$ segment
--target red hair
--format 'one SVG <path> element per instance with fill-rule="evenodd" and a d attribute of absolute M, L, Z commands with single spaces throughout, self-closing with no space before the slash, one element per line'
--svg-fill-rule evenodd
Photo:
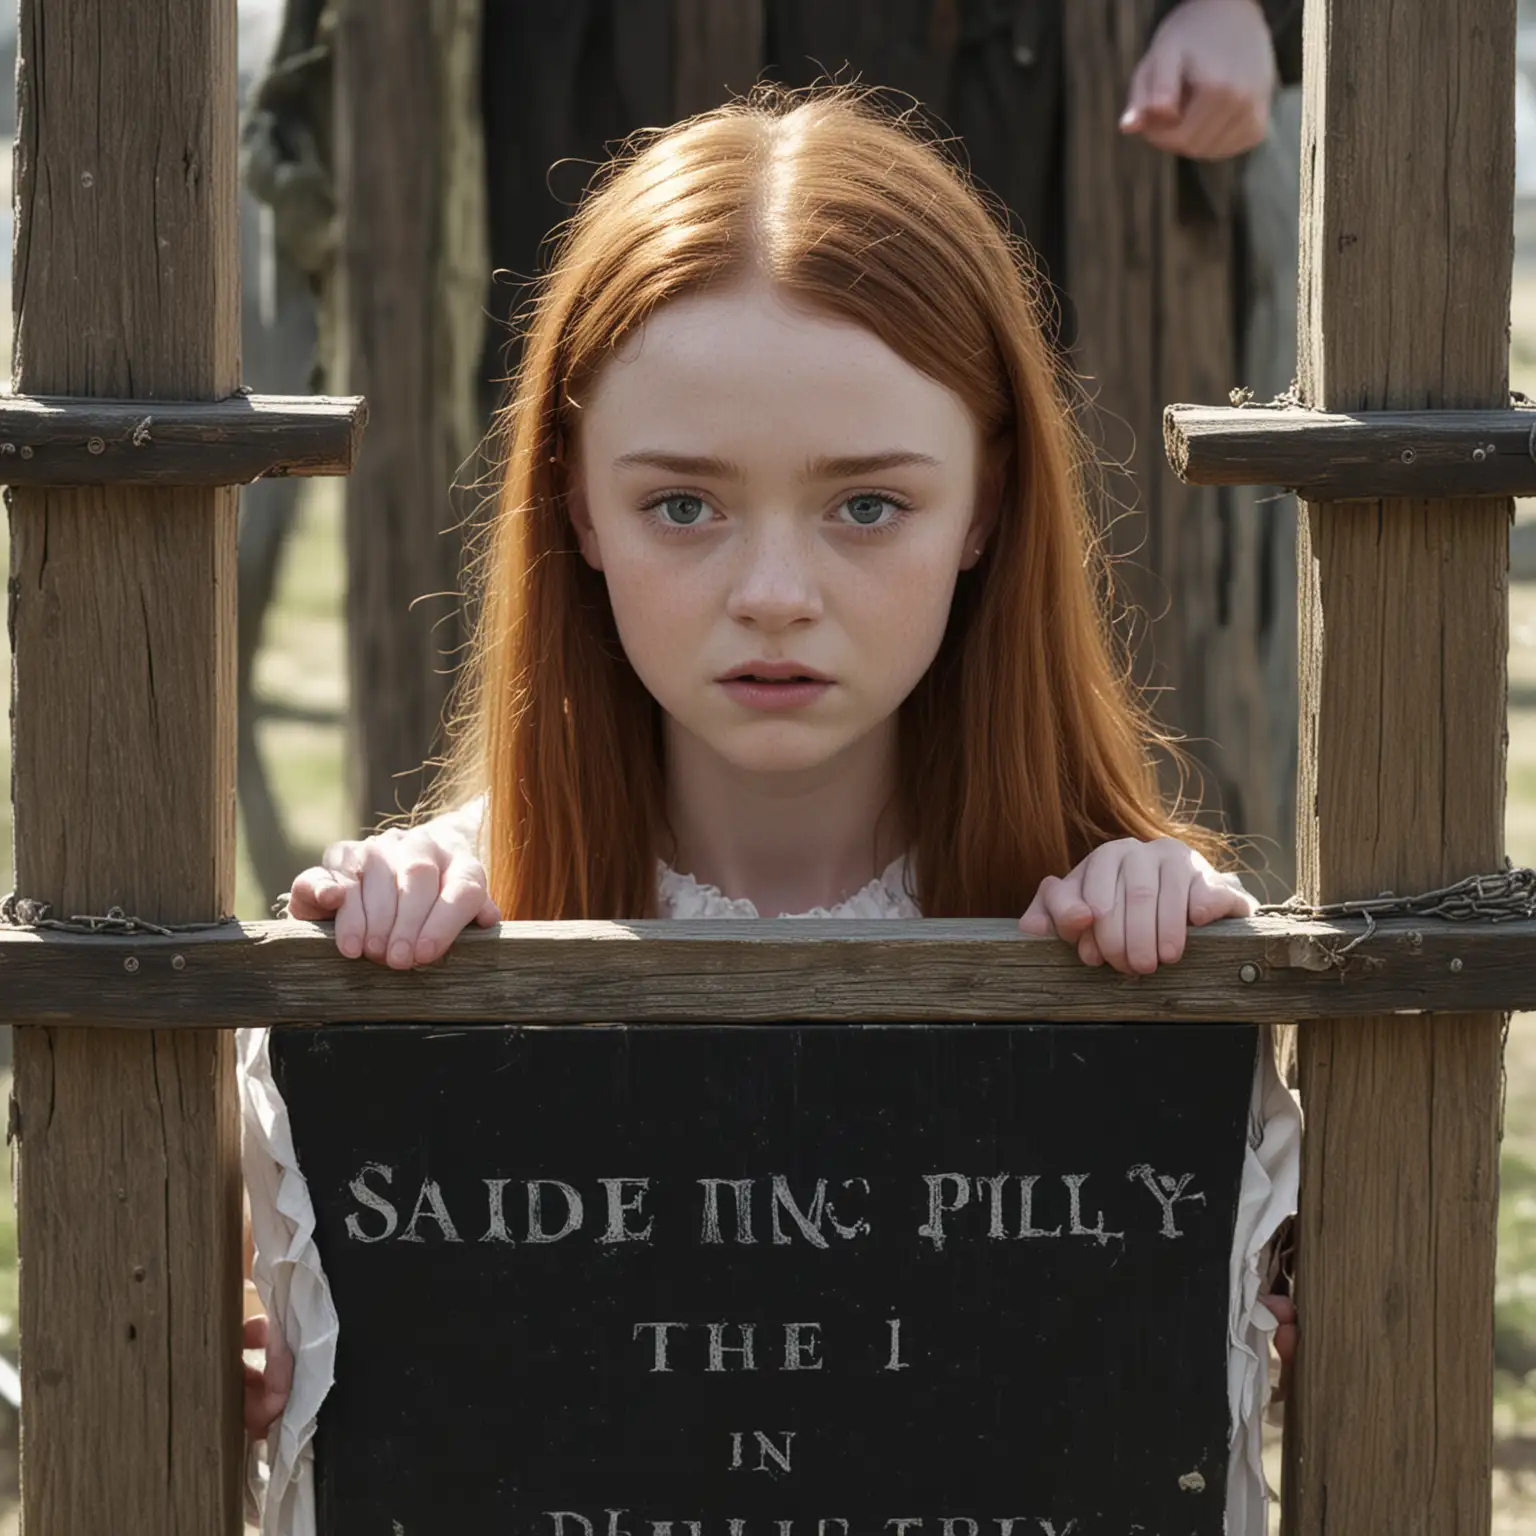
<path fill-rule="evenodd" d="M 966 402 L 1005 466 L 1001 515 L 980 565 L 961 575 L 938 657 L 900 711 L 899 807 L 922 911 L 929 916 L 1017 916 L 1046 875 L 1063 874 L 1103 841 L 1176 835 L 1227 863 L 1222 838 L 1185 820 L 1159 794 L 1153 751 L 1173 749 L 1127 684 L 1128 666 L 1109 624 L 1107 574 L 1081 477 L 1088 460 L 1069 405 L 1069 386 L 1042 331 L 1040 286 L 1029 263 L 958 169 L 934 146 L 845 87 L 791 94 L 768 89 L 641 140 L 602 173 L 569 224 L 531 312 L 511 400 L 500 421 L 503 479 L 478 566 L 482 602 L 439 803 L 487 788 L 490 892 L 509 919 L 630 918 L 655 914 L 656 863 L 665 843 L 661 714 L 624 658 L 601 576 L 582 561 L 564 503 L 573 400 L 622 341 L 668 300 L 753 274 L 827 313 L 856 322 Z"/>

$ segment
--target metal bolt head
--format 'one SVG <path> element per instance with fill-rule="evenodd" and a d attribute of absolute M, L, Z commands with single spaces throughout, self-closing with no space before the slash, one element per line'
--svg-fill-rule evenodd
<path fill-rule="evenodd" d="M 1459 958 L 1453 958 L 1449 964 L 1449 968 L 1452 973 L 1460 973 L 1463 969 L 1463 961 Z"/>
<path fill-rule="evenodd" d="M 1259 967 L 1254 962 L 1245 962 L 1240 966 L 1239 973 L 1240 980 L 1245 984 L 1253 984 L 1259 979 L 1260 973 Z"/>
<path fill-rule="evenodd" d="M 1406 447 L 1401 451 L 1400 458 L 1401 462 L 1405 464 L 1412 464 L 1417 459 L 1416 450 L 1411 447 Z"/>
<path fill-rule="evenodd" d="M 186 962 L 184 956 L 177 954 L 172 957 L 171 964 L 173 970 L 180 972 L 185 969 Z"/>
<path fill-rule="evenodd" d="M 1474 449 L 1472 455 L 1473 461 L 1479 463 L 1484 462 L 1487 456 L 1486 451 L 1482 446 Z"/>
<path fill-rule="evenodd" d="M 94 455 L 98 455 L 104 452 L 106 445 L 103 439 L 98 436 L 93 436 L 88 439 L 87 447 L 89 452 Z"/>
<path fill-rule="evenodd" d="M 131 974 L 137 972 L 139 968 L 139 961 L 135 956 L 130 956 L 124 959 L 124 970 Z"/>
<path fill-rule="evenodd" d="M 34 451 L 32 447 L 24 445 L 20 449 L 20 456 L 26 460 L 30 460 L 34 455 Z"/>

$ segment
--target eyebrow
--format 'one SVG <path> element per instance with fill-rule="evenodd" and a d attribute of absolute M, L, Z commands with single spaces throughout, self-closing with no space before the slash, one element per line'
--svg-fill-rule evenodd
<path fill-rule="evenodd" d="M 887 450 L 865 455 L 823 457 L 810 461 L 805 467 L 802 478 L 813 481 L 855 478 L 901 467 L 939 468 L 940 461 L 931 455 L 907 450 Z M 729 480 L 743 479 L 740 468 L 732 462 L 716 456 L 685 455 L 659 450 L 639 450 L 620 456 L 612 466 L 617 471 L 640 467 L 660 469 L 672 474 Z"/>

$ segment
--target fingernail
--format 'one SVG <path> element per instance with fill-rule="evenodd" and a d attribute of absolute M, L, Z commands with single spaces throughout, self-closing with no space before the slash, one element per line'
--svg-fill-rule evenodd
<path fill-rule="evenodd" d="M 403 941 L 399 941 L 391 947 L 389 957 L 392 964 L 403 966 L 411 963 L 412 957 L 412 950 L 410 945 Z"/>
<path fill-rule="evenodd" d="M 378 938 L 372 938 L 367 941 L 366 948 L 368 955 L 375 959 L 382 958 L 385 952 L 385 940 Z"/>
<path fill-rule="evenodd" d="M 437 946 L 431 941 L 423 941 L 418 944 L 416 955 L 418 962 L 425 964 L 430 962 L 437 956 Z"/>
<path fill-rule="evenodd" d="M 357 958 L 361 952 L 361 946 L 355 937 L 349 936 L 339 942 L 340 950 L 346 958 Z"/>

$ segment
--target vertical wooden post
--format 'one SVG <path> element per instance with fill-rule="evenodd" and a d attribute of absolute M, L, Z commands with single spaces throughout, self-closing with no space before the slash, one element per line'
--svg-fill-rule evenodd
<path fill-rule="evenodd" d="M 24 1527 L 31 1536 L 230 1536 L 240 1530 L 239 1167 L 231 1033 L 18 1029 L 14 1107 L 19 1114 Z M 14 781 L 17 890 L 71 914 L 115 905 L 165 923 L 209 919 L 234 910 L 236 490 L 12 490 L 10 596 L 16 681 Z M 239 386 L 235 0 L 21 0 L 16 179 L 19 215 L 14 284 L 17 391 L 143 398 L 220 398 Z M 163 974 L 139 974 L 146 989 L 176 985 L 168 961 Z"/>
<path fill-rule="evenodd" d="M 1502 1015 L 1443 1015 L 1308 1022 L 1300 1033 L 1301 1090 L 1308 1119 L 1301 1192 L 1298 1379 L 1287 1426 L 1284 1526 L 1289 1532 L 1453 1536 L 1489 1531 L 1493 1299 Z M 1496 407 L 1506 403 L 1513 203 L 1515 0 L 1401 6 L 1390 0 L 1309 0 L 1306 28 L 1300 384 L 1307 404 L 1330 409 Z M 1502 862 L 1509 506 L 1506 502 L 1390 501 L 1306 508 L 1301 555 L 1302 736 L 1299 803 L 1301 891 L 1321 900 L 1426 889 Z"/>

